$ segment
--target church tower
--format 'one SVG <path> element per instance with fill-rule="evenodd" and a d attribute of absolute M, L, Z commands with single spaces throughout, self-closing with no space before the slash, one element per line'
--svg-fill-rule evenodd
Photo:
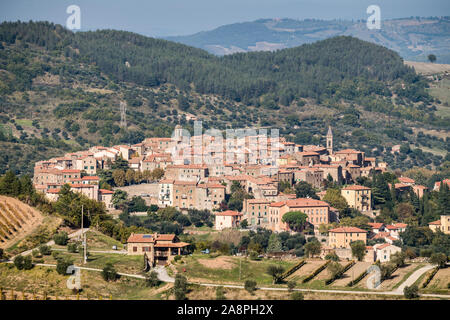
<path fill-rule="evenodd" d="M 326 136 L 326 148 L 329 154 L 329 155 L 333 154 L 333 134 L 331 128 L 331 126 L 329 126 L 327 135 Z"/>

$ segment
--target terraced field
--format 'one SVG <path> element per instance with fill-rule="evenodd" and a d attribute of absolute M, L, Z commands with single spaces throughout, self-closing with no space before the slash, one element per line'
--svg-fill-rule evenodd
<path fill-rule="evenodd" d="M 42 223 L 43 217 L 41 213 L 35 209 L 23 203 L 16 199 L 4 196 L 0 196 L 0 248 L 7 248 L 20 239 L 32 232 L 34 228 Z"/>
<path fill-rule="evenodd" d="M 372 263 L 370 262 L 358 262 L 343 274 L 342 278 L 338 279 L 332 283 L 333 288 L 334 287 L 345 287 L 352 279 L 356 278 L 366 270 L 367 270 Z M 364 281 L 364 278 L 363 280 L 360 281 Z"/>

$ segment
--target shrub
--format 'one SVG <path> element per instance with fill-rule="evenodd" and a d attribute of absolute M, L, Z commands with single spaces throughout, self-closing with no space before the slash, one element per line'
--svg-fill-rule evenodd
<path fill-rule="evenodd" d="M 419 297 L 418 292 L 418 287 L 417 285 L 413 285 L 411 286 L 406 286 L 404 289 L 404 296 L 408 299 L 414 299 L 418 297 Z"/>
<path fill-rule="evenodd" d="M 51 253 L 51 248 L 49 246 L 45 245 L 41 245 L 40 247 L 39 245 L 39 250 L 42 255 L 50 255 Z"/>
<path fill-rule="evenodd" d="M 19 255 L 14 258 L 14 263 L 15 267 L 19 270 L 22 270 L 24 267 L 24 257 L 21 255 Z"/>
<path fill-rule="evenodd" d="M 246 280 L 244 284 L 244 286 L 245 290 L 246 290 L 251 294 L 253 294 L 256 289 L 256 285 L 257 285 L 256 281 L 252 280 Z"/>
<path fill-rule="evenodd" d="M 26 270 L 31 270 L 33 268 L 32 257 L 29 255 L 27 256 L 23 259 L 23 269 Z"/>
<path fill-rule="evenodd" d="M 402 267 L 405 266 L 406 253 L 402 252 L 397 252 L 391 256 L 391 262 L 398 267 Z"/>
<path fill-rule="evenodd" d="M 67 248 L 68 252 L 72 253 L 76 253 L 78 249 L 78 247 L 76 243 L 71 243 L 69 244 L 68 244 Z"/>
<path fill-rule="evenodd" d="M 186 277 L 178 273 L 175 278 L 174 289 L 175 299 L 178 300 L 184 300 L 186 299 L 187 287 L 187 281 Z"/>
<path fill-rule="evenodd" d="M 57 260 L 59 258 L 60 254 L 61 253 L 57 251 L 53 251 L 51 254 L 53 258 Z"/>
<path fill-rule="evenodd" d="M 117 280 L 119 276 L 111 263 L 107 263 L 103 269 L 101 274 L 102 274 L 103 279 L 106 281 L 113 281 Z"/>
<path fill-rule="evenodd" d="M 74 263 L 73 262 L 73 261 L 67 258 L 59 258 L 57 261 L 56 272 L 61 275 L 66 275 L 67 273 L 67 268 Z"/>
<path fill-rule="evenodd" d="M 220 286 L 216 288 L 216 300 L 226 300 L 225 293 L 224 295 L 224 290 L 223 286 Z"/>
<path fill-rule="evenodd" d="M 276 265 L 269 265 L 266 271 L 267 275 L 268 274 L 272 277 L 273 281 L 273 283 L 279 283 L 284 272 L 284 268 L 282 266 Z"/>
<path fill-rule="evenodd" d="M 176 255 L 174 258 L 174 261 L 177 262 L 182 258 L 180 255 Z"/>
<path fill-rule="evenodd" d="M 340 260 L 337 254 L 333 251 L 333 252 L 328 254 L 325 256 L 325 260 L 329 260 L 336 261 L 336 262 Z"/>
<path fill-rule="evenodd" d="M 435 264 L 440 268 L 443 268 L 446 264 L 447 260 L 447 256 L 443 253 L 433 253 L 430 258 L 430 263 Z"/>
<path fill-rule="evenodd" d="M 67 233 L 65 232 L 61 232 L 55 235 L 54 235 L 53 239 L 55 243 L 55 244 L 59 245 L 63 245 L 63 246 L 67 245 L 69 239 Z"/>
<path fill-rule="evenodd" d="M 396 271 L 397 267 L 391 264 L 387 264 L 383 265 L 380 265 L 381 276 L 381 280 L 383 280 L 390 279 L 393 273 Z"/>
<path fill-rule="evenodd" d="M 158 276 L 156 271 L 151 271 L 148 277 L 147 278 L 147 286 L 151 287 L 155 287 L 159 285 L 160 283 Z"/>
<path fill-rule="evenodd" d="M 304 300 L 304 296 L 301 292 L 297 291 L 292 293 L 291 294 L 291 299 L 294 300 Z"/>
<path fill-rule="evenodd" d="M 420 252 L 420 256 L 423 257 L 431 257 L 431 256 L 433 252 L 431 249 L 421 249 Z"/>
<path fill-rule="evenodd" d="M 296 282 L 294 281 L 289 281 L 287 284 L 289 291 L 292 291 L 296 286 Z"/>
<path fill-rule="evenodd" d="M 41 256 L 39 251 L 38 249 L 34 249 L 33 251 L 32 249 L 32 255 L 35 259 L 36 258 Z"/>

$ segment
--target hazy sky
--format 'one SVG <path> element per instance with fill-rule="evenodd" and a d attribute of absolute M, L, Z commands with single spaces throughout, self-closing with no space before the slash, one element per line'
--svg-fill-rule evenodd
<path fill-rule="evenodd" d="M 366 8 L 373 4 L 380 6 L 382 19 L 416 16 L 450 16 L 450 0 L 291 0 L 67 0 L 0 0 L 0 21 L 11 21 L 46 20 L 65 25 L 67 17 L 66 9 L 70 4 L 78 5 L 81 9 L 81 30 L 92 30 L 109 28 L 132 31 L 151 36 L 183 35 L 212 29 L 222 25 L 238 22 L 251 21 L 261 18 L 286 18 L 303 19 L 307 18 L 328 19 L 367 19 Z"/>

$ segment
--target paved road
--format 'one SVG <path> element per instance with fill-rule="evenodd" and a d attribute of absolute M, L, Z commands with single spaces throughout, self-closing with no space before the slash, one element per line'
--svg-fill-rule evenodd
<path fill-rule="evenodd" d="M 165 267 L 163 266 L 156 266 L 154 269 L 154 271 L 156 271 L 158 275 L 158 279 L 161 281 L 165 282 L 174 283 L 175 281 L 175 279 L 169 276 Z"/>
<path fill-rule="evenodd" d="M 404 289 L 406 286 L 410 286 L 416 282 L 424 273 L 436 267 L 435 265 L 428 265 L 426 266 L 421 268 L 417 270 L 400 285 L 397 289 L 393 290 L 395 292 L 398 294 L 403 294 Z"/>

